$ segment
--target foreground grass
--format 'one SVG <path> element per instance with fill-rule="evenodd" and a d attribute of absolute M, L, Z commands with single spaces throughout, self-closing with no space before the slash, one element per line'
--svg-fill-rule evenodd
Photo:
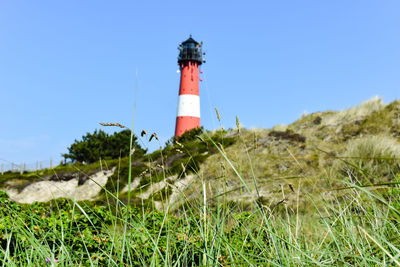
<path fill-rule="evenodd" d="M 204 196 L 201 200 L 185 202 L 181 207 L 173 212 L 158 212 L 150 205 L 134 208 L 121 202 L 112 194 L 107 194 L 111 204 L 104 206 L 97 206 L 90 203 L 61 199 L 45 203 L 36 203 L 32 205 L 20 205 L 10 201 L 5 193 L 0 194 L 0 261 L 7 266 L 95 266 L 99 265 L 116 266 L 168 265 L 179 266 L 223 266 L 246 265 L 287 266 L 311 265 L 316 266 L 364 266 L 368 265 L 377 266 L 400 265 L 400 235 L 399 231 L 400 211 L 399 189 L 395 182 L 391 187 L 364 186 L 340 180 L 345 186 L 331 191 L 310 195 L 297 189 L 297 194 L 305 194 L 306 202 L 299 203 L 295 209 L 286 205 L 284 201 L 272 206 L 265 206 L 255 198 L 250 207 L 246 207 L 246 212 L 239 204 L 225 201 L 223 195 L 209 202 L 205 188 L 209 186 L 204 182 L 200 190 Z M 237 171 L 237 178 L 243 182 L 244 190 L 250 187 Z"/>

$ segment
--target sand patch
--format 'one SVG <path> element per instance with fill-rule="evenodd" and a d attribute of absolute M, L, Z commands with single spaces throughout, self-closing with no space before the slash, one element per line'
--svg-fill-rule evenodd
<path fill-rule="evenodd" d="M 114 173 L 114 169 L 107 171 L 100 171 L 93 175 L 91 175 L 83 185 L 78 186 L 78 177 L 67 181 L 41 181 L 32 183 L 27 186 L 20 192 L 15 188 L 9 186 L 1 190 L 5 191 L 10 197 L 10 199 L 19 203 L 27 203 L 29 204 L 35 202 L 46 202 L 52 199 L 61 198 L 70 198 L 77 201 L 84 200 L 94 200 L 101 190 L 101 187 L 106 185 L 108 178 Z"/>

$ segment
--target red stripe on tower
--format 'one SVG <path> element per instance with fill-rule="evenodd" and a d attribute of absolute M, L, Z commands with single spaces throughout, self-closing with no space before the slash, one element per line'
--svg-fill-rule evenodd
<path fill-rule="evenodd" d="M 199 67 L 203 62 L 202 43 L 197 42 L 190 36 L 187 40 L 181 43 L 178 48 L 180 51 L 178 58 L 178 62 L 181 74 L 179 96 L 176 122 L 175 137 L 179 137 L 186 131 L 200 127 L 200 107 L 199 84 Z"/>

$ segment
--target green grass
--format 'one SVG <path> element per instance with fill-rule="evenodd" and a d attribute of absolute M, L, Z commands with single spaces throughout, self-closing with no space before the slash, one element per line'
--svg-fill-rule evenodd
<path fill-rule="evenodd" d="M 168 145 L 149 154 L 145 155 L 141 158 L 136 158 L 131 165 L 131 174 L 132 178 L 141 177 L 139 186 L 143 191 L 152 183 L 156 183 L 161 181 L 168 177 L 186 174 L 195 173 L 199 171 L 201 165 L 212 155 L 219 152 L 209 141 L 205 141 L 205 135 L 210 134 L 212 141 L 223 144 L 226 148 L 232 145 L 237 141 L 234 137 L 223 137 L 228 133 L 225 131 L 203 132 L 196 128 L 193 132 L 188 132 L 178 140 L 179 145 L 173 142 Z M 129 172 L 129 158 L 122 158 L 116 165 L 119 170 L 112 175 L 108 181 L 105 187 L 108 191 L 117 192 L 117 185 L 121 189 L 128 184 Z"/>
<path fill-rule="evenodd" d="M 252 190 L 255 180 L 246 180 L 237 166 L 215 142 L 209 141 L 224 159 L 227 167 L 232 169 L 243 188 L 241 194 L 251 191 L 254 197 L 244 206 L 239 202 L 228 201 L 218 192 L 219 188 L 209 186 L 210 181 L 203 180 L 197 190 L 202 193 L 202 198 L 188 200 L 173 212 L 159 212 L 151 205 L 127 205 L 110 194 L 106 196 L 113 200 L 107 205 L 99 206 L 89 202 L 78 202 L 62 199 L 30 205 L 19 205 L 9 200 L 3 193 L 0 197 L 0 259 L 4 266 L 39 266 L 51 265 L 70 266 L 74 265 L 89 266 L 141 266 L 146 265 L 189 266 L 246 266 L 251 265 L 290 266 L 378 266 L 399 265 L 400 257 L 399 231 L 400 211 L 400 187 L 396 184 L 387 187 L 362 186 L 352 183 L 344 176 L 336 180 L 348 189 L 338 188 L 311 194 L 302 184 L 301 179 L 293 182 L 294 194 L 302 197 L 303 201 L 296 203 L 295 208 L 286 205 L 284 201 L 270 205 L 260 202 Z M 165 189 L 152 196 L 156 200 L 161 200 L 170 193 Z M 211 191 L 215 191 L 216 198 L 209 200 Z"/>
<path fill-rule="evenodd" d="M 286 209 L 284 205 L 272 211 L 255 203 L 252 212 L 231 212 L 235 208 L 219 200 L 217 205 L 212 207 L 206 206 L 204 214 L 202 203 L 188 203 L 183 207 L 178 216 L 159 212 L 151 209 L 146 210 L 134 209 L 125 207 L 89 206 L 64 200 L 53 201 L 49 203 L 21 206 L 8 201 L 4 196 L 1 200 L 1 246 L 0 253 L 2 263 L 8 266 L 33 266 L 44 265 L 47 258 L 60 260 L 59 265 L 110 265 L 121 266 L 162 265 L 206 265 L 210 266 L 255 265 L 287 266 L 306 265 L 330 266 L 345 265 L 379 266 L 396 265 L 399 254 L 399 204 L 397 188 L 387 189 L 383 192 L 354 187 L 334 203 L 329 202 L 309 207 L 310 211 L 302 210 L 298 212 Z M 124 223 L 128 224 L 127 231 L 123 232 Z M 123 239 L 126 244 L 122 252 Z"/>
<path fill-rule="evenodd" d="M 339 114 L 331 112 L 311 114 L 269 136 L 269 130 L 219 131 L 198 133 L 146 156 L 142 159 L 127 158 L 106 163 L 117 168 L 115 175 L 103 189 L 102 199 L 94 202 L 60 199 L 29 205 L 17 204 L 0 192 L 0 261 L 3 266 L 242 266 L 400 266 L 400 177 L 396 131 L 396 125 L 388 125 L 385 131 L 371 130 L 379 119 L 377 114 L 393 116 L 384 123 L 393 122 L 395 105 L 388 107 L 376 100 Z M 175 175 L 177 180 L 185 178 L 185 173 L 193 178 L 187 187 L 182 188 L 176 202 L 166 202 L 175 186 L 172 182 L 143 200 L 137 196 L 150 185 Z M 346 128 L 335 125 L 333 117 L 348 123 L 349 117 L 356 119 L 367 128 L 349 133 Z M 120 193 L 121 188 L 146 171 L 138 188 L 132 192 Z M 299 142 L 290 137 L 296 134 L 306 136 L 305 142 Z M 164 203 L 163 213 L 156 209 L 156 203 Z M 100 166 L 80 166 L 88 171 L 94 170 Z M 376 133 L 385 134 L 387 138 L 375 138 Z"/>

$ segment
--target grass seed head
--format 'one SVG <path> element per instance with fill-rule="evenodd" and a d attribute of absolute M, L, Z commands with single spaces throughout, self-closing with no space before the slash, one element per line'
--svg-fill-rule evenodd
<path fill-rule="evenodd" d="M 218 143 L 218 145 L 221 150 L 224 154 L 226 154 L 224 150 L 223 145 L 220 143 Z"/>
<path fill-rule="evenodd" d="M 177 140 L 175 140 L 175 143 L 179 146 L 183 148 L 183 145 Z"/>
<path fill-rule="evenodd" d="M 143 129 L 141 132 L 141 137 L 143 137 L 143 136 L 148 134 L 146 130 Z"/>
<path fill-rule="evenodd" d="M 197 135 L 196 134 L 196 138 L 200 140 L 202 142 L 207 145 L 207 143 L 201 136 Z"/>
<path fill-rule="evenodd" d="M 216 114 L 219 122 L 221 122 L 221 119 L 218 109 L 215 107 Z"/>
<path fill-rule="evenodd" d="M 149 143 L 154 137 L 158 142 L 159 140 L 159 139 L 156 134 L 155 132 L 154 132 L 149 139 Z"/>
<path fill-rule="evenodd" d="M 236 116 L 236 124 L 238 132 L 240 132 L 240 124 L 238 116 Z"/>
<path fill-rule="evenodd" d="M 119 123 L 105 123 L 99 122 L 100 125 L 105 126 L 115 126 L 117 127 L 129 129 L 129 128 Z"/>

